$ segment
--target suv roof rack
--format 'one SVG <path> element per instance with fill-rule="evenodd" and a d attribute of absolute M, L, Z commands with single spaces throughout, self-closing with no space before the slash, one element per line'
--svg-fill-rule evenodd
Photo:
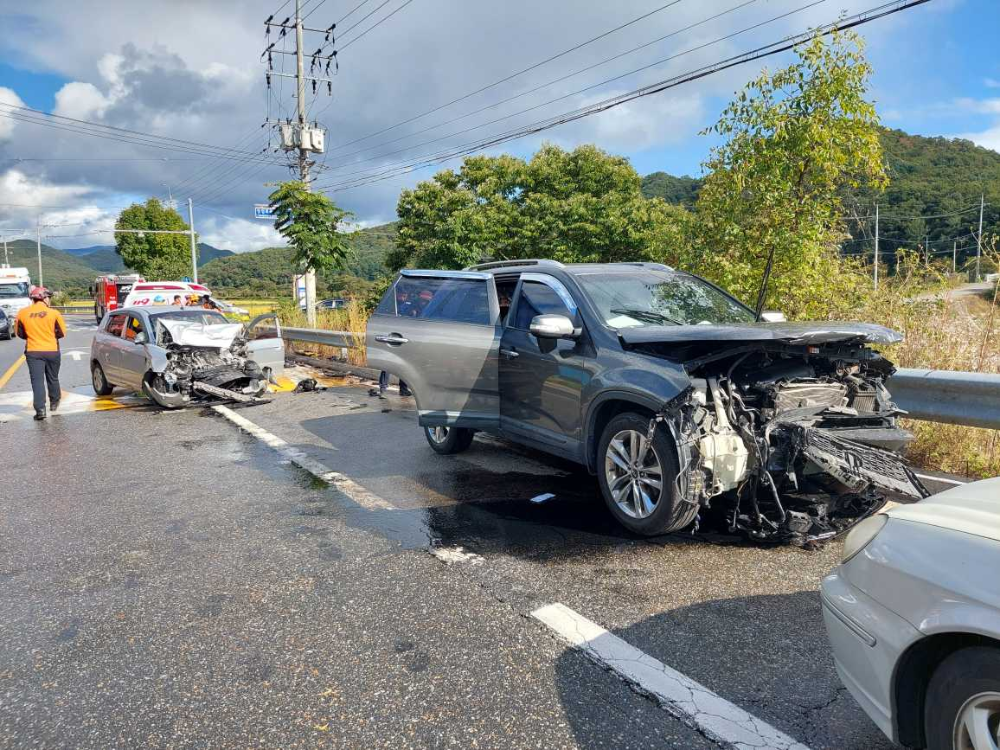
<path fill-rule="evenodd" d="M 477 264 L 466 267 L 464 270 L 469 271 L 479 271 L 497 268 L 522 266 L 543 265 L 549 265 L 557 267 L 564 267 L 564 263 L 549 259 L 526 259 L 522 260 L 516 260 L 494 261 Z"/>
<path fill-rule="evenodd" d="M 656 262 L 616 262 L 612 265 L 622 265 L 633 266 L 658 270 L 670 271 L 674 271 L 675 269 L 665 264 Z"/>

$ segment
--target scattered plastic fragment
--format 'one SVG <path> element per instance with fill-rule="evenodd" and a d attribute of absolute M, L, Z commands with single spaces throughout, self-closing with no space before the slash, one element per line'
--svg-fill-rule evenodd
<path fill-rule="evenodd" d="M 531 498 L 530 502 L 538 504 L 543 503 L 555 497 L 554 493 L 544 493 Z"/>

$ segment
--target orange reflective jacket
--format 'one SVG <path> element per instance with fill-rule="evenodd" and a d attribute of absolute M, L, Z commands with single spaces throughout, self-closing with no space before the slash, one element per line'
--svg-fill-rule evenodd
<path fill-rule="evenodd" d="M 17 315 L 17 333 L 19 337 L 26 340 L 26 352 L 55 352 L 59 350 L 58 339 L 63 338 L 66 332 L 66 327 L 61 313 L 42 302 L 37 301 L 28 307 L 20 310 Z"/>

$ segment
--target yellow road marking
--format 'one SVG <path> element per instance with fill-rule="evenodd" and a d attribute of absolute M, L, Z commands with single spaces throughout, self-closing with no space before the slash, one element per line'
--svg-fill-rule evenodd
<path fill-rule="evenodd" d="M 24 355 L 21 355 L 7 370 L 0 378 L 0 389 L 2 389 L 9 381 L 20 367 L 25 361 Z"/>

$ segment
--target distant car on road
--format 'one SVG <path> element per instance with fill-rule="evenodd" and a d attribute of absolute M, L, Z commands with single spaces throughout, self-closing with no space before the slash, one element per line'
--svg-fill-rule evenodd
<path fill-rule="evenodd" d="M 10 340 L 16 337 L 15 324 L 15 319 L 13 316 L 9 316 L 0 308 L 0 337 L 6 340 Z"/>
<path fill-rule="evenodd" d="M 227 315 L 240 316 L 240 317 L 249 315 L 249 311 L 245 308 L 239 307 L 227 301 L 212 298 L 212 302 L 217 306 L 218 310 Z"/>
<path fill-rule="evenodd" d="M 268 379 L 284 370 L 284 345 L 280 335 L 255 338 L 252 330 L 258 323 L 274 315 L 259 316 L 247 324 L 231 323 L 218 311 L 194 308 L 150 306 L 118 309 L 107 314 L 94 337 L 91 349 L 91 371 L 94 391 L 101 396 L 109 396 L 117 385 L 139 391 L 163 408 L 179 408 L 201 399 L 253 401 L 266 393 Z"/>
<path fill-rule="evenodd" d="M 862 521 L 846 537 L 843 562 L 822 583 L 823 612 L 839 675 L 850 692 L 886 735 L 903 745 L 934 750 L 997 750 L 1000 739 L 1000 482 L 1000 477 L 953 488 L 914 504 L 900 506 Z"/>
<path fill-rule="evenodd" d="M 839 322 L 787 323 L 780 314 L 765 313 L 758 322 L 754 311 L 706 280 L 656 263 L 563 264 L 545 259 L 482 264 L 463 271 L 402 270 L 367 323 L 367 365 L 398 377 L 413 390 L 420 424 L 432 449 L 441 454 L 467 450 L 477 429 L 574 461 L 596 474 L 611 515 L 636 534 L 655 535 L 688 527 L 700 516 L 753 539 L 805 543 L 835 535 L 883 504 L 887 496 L 923 497 L 927 492 L 897 453 L 913 437 L 897 425 L 898 410 L 883 384 L 895 368 L 868 345 L 899 342 L 901 335 L 878 325 Z"/>
<path fill-rule="evenodd" d="M 317 307 L 321 309 L 342 309 L 348 305 L 348 300 L 340 298 L 334 298 L 332 299 L 326 299 L 317 303 Z"/>

